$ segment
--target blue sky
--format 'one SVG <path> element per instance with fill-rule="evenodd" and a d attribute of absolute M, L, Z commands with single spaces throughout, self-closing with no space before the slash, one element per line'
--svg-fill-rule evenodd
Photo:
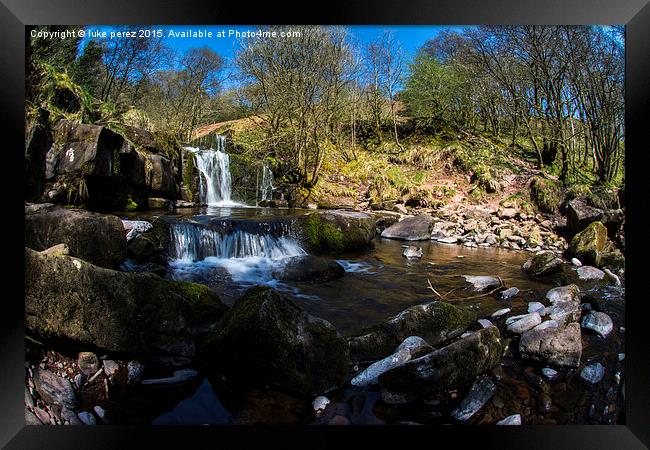
<path fill-rule="evenodd" d="M 192 30 L 196 31 L 201 30 L 212 31 L 213 38 L 180 38 L 166 37 L 165 40 L 167 45 L 182 52 L 194 47 L 209 47 L 224 58 L 227 66 L 232 60 L 238 47 L 238 42 L 236 38 L 227 36 L 230 30 L 242 31 L 255 31 L 260 29 L 259 25 L 243 26 L 216 25 L 210 26 L 175 26 L 163 25 L 159 26 L 143 26 L 143 29 L 154 30 L 162 30 L 163 36 L 167 36 L 170 30 L 179 31 Z M 373 26 L 350 26 L 346 27 L 356 41 L 363 45 L 372 41 L 385 30 L 389 29 L 393 31 L 410 61 L 420 47 L 428 40 L 433 38 L 441 31 L 447 29 L 461 30 L 462 26 Z M 94 30 L 110 32 L 113 28 L 112 26 L 90 26 L 86 27 L 87 35 L 81 45 L 85 45 L 89 37 L 89 33 Z M 226 37 L 216 37 L 221 30 Z M 224 88 L 231 84 L 226 81 Z"/>

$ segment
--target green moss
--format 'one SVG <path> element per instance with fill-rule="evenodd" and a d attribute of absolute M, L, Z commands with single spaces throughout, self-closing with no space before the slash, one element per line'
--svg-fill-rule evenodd
<path fill-rule="evenodd" d="M 129 196 L 127 200 L 127 202 L 125 208 L 126 211 L 135 211 L 138 209 L 138 205 L 135 201 L 134 202 L 130 196 Z"/>
<path fill-rule="evenodd" d="M 341 252 L 344 248 L 344 236 L 341 230 L 331 223 L 322 219 L 321 215 L 316 213 L 309 216 L 303 228 L 304 234 L 310 246 L 321 251 L 326 251 Z"/>
<path fill-rule="evenodd" d="M 530 187 L 530 197 L 533 204 L 540 212 L 551 214 L 557 212 L 562 199 L 561 190 L 558 184 L 551 180 L 536 176 L 531 180 Z"/>

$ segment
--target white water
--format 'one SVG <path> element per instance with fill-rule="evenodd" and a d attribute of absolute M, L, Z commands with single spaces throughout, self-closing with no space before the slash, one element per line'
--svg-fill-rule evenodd
<path fill-rule="evenodd" d="M 272 193 L 274 188 L 273 183 L 274 179 L 271 169 L 265 161 L 262 168 L 262 181 L 260 187 L 260 196 L 262 201 L 272 200 Z"/>
<path fill-rule="evenodd" d="M 232 182 L 230 170 L 230 161 L 229 156 L 225 151 L 225 136 L 218 135 L 215 140 L 217 149 L 200 149 L 196 147 L 184 147 L 188 150 L 194 153 L 196 165 L 200 175 L 199 190 L 199 198 L 200 202 L 209 206 L 246 206 L 231 200 L 232 189 Z"/>
<path fill-rule="evenodd" d="M 174 269 L 174 279 L 186 279 L 196 274 L 212 271 L 216 268 L 222 268 L 227 271 L 232 281 L 245 285 L 263 284 L 278 287 L 279 282 L 272 275 L 283 268 L 290 258 L 308 254 L 295 240 L 287 236 L 275 237 L 269 234 L 255 234 L 239 230 L 224 235 L 218 231 L 187 223 L 178 223 L 171 226 L 171 235 L 174 259 L 169 265 Z"/>

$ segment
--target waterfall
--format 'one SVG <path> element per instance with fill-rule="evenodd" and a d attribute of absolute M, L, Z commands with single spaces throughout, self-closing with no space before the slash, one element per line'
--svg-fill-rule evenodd
<path fill-rule="evenodd" d="M 242 205 L 231 200 L 232 185 L 229 156 L 225 151 L 225 136 L 217 135 L 214 141 L 216 149 L 201 149 L 194 147 L 186 147 L 186 149 L 192 152 L 195 157 L 196 167 L 200 173 L 199 192 L 199 196 L 200 202 L 212 206 L 240 206 Z"/>
<path fill-rule="evenodd" d="M 273 174 L 267 162 L 264 162 L 262 168 L 262 180 L 260 188 L 260 192 L 261 200 L 264 201 L 272 200 L 273 182 Z"/>
<path fill-rule="evenodd" d="M 171 235 L 173 251 L 173 255 L 177 260 L 192 261 L 202 260 L 209 257 L 214 257 L 222 259 L 259 257 L 270 259 L 281 259 L 289 257 L 307 255 L 306 251 L 294 240 L 286 236 L 275 237 L 269 234 L 258 234 L 237 230 L 224 234 L 218 231 L 190 223 L 176 223 L 171 228 Z"/>

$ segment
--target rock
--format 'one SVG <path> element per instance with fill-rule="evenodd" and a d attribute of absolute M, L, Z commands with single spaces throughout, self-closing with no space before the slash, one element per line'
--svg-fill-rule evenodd
<path fill-rule="evenodd" d="M 78 417 L 81 422 L 85 425 L 96 425 L 97 423 L 95 418 L 93 414 L 89 412 L 85 411 L 82 411 L 77 414 Z"/>
<path fill-rule="evenodd" d="M 519 293 L 519 289 L 516 287 L 511 287 L 501 292 L 501 299 L 504 300 L 508 300 L 514 297 Z"/>
<path fill-rule="evenodd" d="M 127 379 L 127 384 L 131 386 L 138 384 L 142 378 L 144 371 L 144 365 L 137 361 L 129 361 L 127 365 L 127 372 L 128 370 Z"/>
<path fill-rule="evenodd" d="M 144 173 L 150 199 L 154 197 L 161 197 L 167 199 L 166 209 L 174 205 L 171 201 L 179 198 L 178 188 L 174 180 L 173 165 L 171 161 L 165 157 L 159 154 L 152 154 L 148 153 L 145 158 L 149 160 L 145 164 L 145 169 Z M 152 208 L 151 200 L 148 207 Z"/>
<path fill-rule="evenodd" d="M 196 341 L 210 330 L 227 309 L 208 287 L 192 283 L 166 280 L 152 274 L 120 272 L 99 267 L 72 257 L 47 257 L 25 248 L 25 279 L 30 280 L 25 289 L 26 328 L 32 333 L 47 338 L 67 339 L 80 344 L 116 352 L 143 353 L 164 351 L 181 356 L 194 356 Z"/>
<path fill-rule="evenodd" d="M 327 397 L 323 396 L 317 396 L 312 403 L 312 406 L 315 412 L 318 413 L 324 411 L 327 406 L 330 402 L 330 401 Z"/>
<path fill-rule="evenodd" d="M 607 240 L 607 230 L 601 222 L 592 222 L 589 226 L 579 233 L 574 236 L 569 245 L 566 251 L 566 255 L 570 257 L 576 257 L 584 264 L 596 266 L 600 265 L 601 259 Z"/>
<path fill-rule="evenodd" d="M 620 278 L 609 269 L 605 267 L 604 272 L 612 285 L 620 287 L 622 284 Z"/>
<path fill-rule="evenodd" d="M 495 325 L 490 321 L 486 319 L 479 319 L 478 322 L 483 328 L 487 328 Z"/>
<path fill-rule="evenodd" d="M 550 320 L 544 321 L 539 324 L 533 328 L 531 329 L 536 330 L 542 330 L 548 328 L 559 328 L 559 325 L 560 326 L 558 322 L 552 319 Z"/>
<path fill-rule="evenodd" d="M 32 395 L 31 395 L 27 386 L 25 386 L 24 391 L 24 400 L 25 406 L 32 408 L 34 407 L 34 401 Z"/>
<path fill-rule="evenodd" d="M 91 352 L 80 352 L 78 355 L 77 364 L 82 373 L 88 376 L 92 376 L 99 368 L 99 361 L 97 355 Z"/>
<path fill-rule="evenodd" d="M 144 379 L 140 381 L 140 384 L 144 386 L 151 386 L 172 385 L 182 383 L 193 380 L 198 376 L 198 372 L 193 369 L 182 369 L 175 371 L 171 377 L 167 377 L 151 379 Z"/>
<path fill-rule="evenodd" d="M 350 381 L 353 386 L 362 387 L 377 383 L 379 376 L 387 371 L 399 366 L 417 356 L 421 356 L 424 353 L 428 353 L 434 349 L 421 338 L 417 336 L 410 336 L 401 343 L 393 354 L 371 365 Z"/>
<path fill-rule="evenodd" d="M 84 384 L 87 378 L 88 378 L 85 374 L 81 373 L 75 375 L 74 380 L 75 385 L 80 389 Z"/>
<path fill-rule="evenodd" d="M 624 219 L 624 213 L 622 209 L 614 209 L 604 210 L 588 205 L 584 199 L 577 198 L 570 201 L 567 206 L 567 225 L 572 234 L 576 234 L 584 230 L 591 224 L 598 221 L 602 223 L 607 229 L 608 236 L 613 239 L 619 230 Z"/>
<path fill-rule="evenodd" d="M 530 330 L 521 335 L 519 346 L 519 350 L 522 356 L 543 363 L 551 364 L 568 367 L 578 367 L 579 365 L 582 352 L 582 344 L 579 324 L 575 323 L 570 323 L 566 326 L 561 328 L 553 328 L 551 327 L 539 330 Z"/>
<path fill-rule="evenodd" d="M 604 367 L 599 363 L 586 366 L 580 373 L 581 378 L 591 384 L 595 384 L 601 381 L 604 376 L 605 372 Z"/>
<path fill-rule="evenodd" d="M 496 422 L 496 425 L 521 425 L 522 421 L 521 420 L 521 415 L 519 414 L 514 414 Z"/>
<path fill-rule="evenodd" d="M 497 214 L 500 219 L 512 219 L 516 217 L 517 213 L 517 209 L 513 208 L 499 208 Z"/>
<path fill-rule="evenodd" d="M 126 233 L 127 241 L 129 241 L 138 235 L 146 232 L 153 228 L 153 226 L 150 222 L 139 220 L 141 221 L 122 220 L 123 225 Z"/>
<path fill-rule="evenodd" d="M 49 416 L 43 410 L 39 408 L 35 408 L 33 413 L 25 408 L 25 419 L 26 425 L 38 425 L 49 424 Z"/>
<path fill-rule="evenodd" d="M 601 337 L 605 338 L 613 329 L 613 323 L 611 318 L 605 313 L 601 312 L 591 311 L 588 315 L 583 318 L 582 323 L 582 328 L 590 329 L 598 333 Z"/>
<path fill-rule="evenodd" d="M 116 361 L 110 360 L 104 360 L 103 363 L 103 370 L 107 377 L 110 378 L 114 377 L 119 371 L 120 370 L 120 366 Z"/>
<path fill-rule="evenodd" d="M 42 251 L 61 243 L 66 244 L 69 250 L 69 254 L 102 267 L 118 269 L 121 263 L 126 257 L 126 239 L 123 226 L 118 216 L 100 214 L 78 209 L 61 208 L 53 205 L 45 207 L 25 204 L 25 245 L 33 250 Z"/>
<path fill-rule="evenodd" d="M 462 275 L 468 283 L 472 284 L 475 291 L 482 291 L 486 289 L 501 286 L 501 282 L 498 278 L 489 276 L 480 276 Z"/>
<path fill-rule="evenodd" d="M 173 208 L 173 204 L 172 200 L 166 198 L 154 197 L 149 197 L 147 205 L 149 209 L 155 209 L 170 210 Z"/>
<path fill-rule="evenodd" d="M 272 273 L 274 278 L 284 281 L 326 281 L 336 279 L 342 277 L 345 273 L 345 269 L 337 262 L 322 257 L 307 255 L 309 256 L 300 256 L 288 258 L 282 268 Z"/>
<path fill-rule="evenodd" d="M 368 247 L 375 234 L 375 219 L 371 215 L 357 211 L 339 210 L 327 210 L 312 213 L 302 217 L 297 223 L 301 228 L 301 233 L 305 242 L 311 251 L 319 253 L 339 253 L 363 249 Z"/>
<path fill-rule="evenodd" d="M 496 311 L 490 316 L 494 318 L 500 317 L 510 312 L 512 310 L 509 308 L 504 308 Z"/>
<path fill-rule="evenodd" d="M 384 322 L 363 330 L 355 336 L 348 338 L 351 360 L 356 361 L 363 361 L 376 360 L 390 355 L 403 340 L 410 336 L 419 336 L 434 346 L 443 342 L 451 337 L 459 335 L 468 328 L 470 324 L 476 320 L 475 314 L 450 304 L 438 301 L 416 305 L 405 310 Z"/>
<path fill-rule="evenodd" d="M 392 210 L 399 213 L 404 215 L 408 214 L 408 211 L 406 207 L 402 204 L 397 204 L 393 206 Z"/>
<path fill-rule="evenodd" d="M 412 360 L 382 374 L 379 378 L 379 382 L 382 387 L 381 393 L 383 401 L 389 404 L 400 404 L 471 381 L 484 372 L 496 367 L 500 363 L 502 351 L 499 331 L 497 327 L 489 327 L 478 331 L 469 336 L 426 355 Z"/>
<path fill-rule="evenodd" d="M 404 250 L 402 255 L 407 258 L 410 259 L 421 258 L 422 256 L 422 249 L 419 247 L 411 246 L 407 246 Z"/>
<path fill-rule="evenodd" d="M 577 267 L 581 267 L 582 266 L 582 262 L 578 259 L 574 257 L 574 258 L 571 259 L 571 263 L 575 266 Z"/>
<path fill-rule="evenodd" d="M 40 252 L 43 255 L 56 257 L 57 256 L 63 256 L 68 255 L 71 253 L 67 244 L 58 244 Z"/>
<path fill-rule="evenodd" d="M 580 290 L 578 286 L 574 284 L 566 286 L 562 286 L 551 289 L 546 293 L 546 297 L 552 304 L 560 302 L 580 302 L 579 298 L 579 294 Z"/>
<path fill-rule="evenodd" d="M 562 325 L 573 322 L 577 322 L 580 318 L 581 312 L 581 308 L 580 303 L 576 301 L 570 302 L 558 302 L 546 308 L 546 312 L 552 320 L 556 322 L 560 325 Z"/>
<path fill-rule="evenodd" d="M 543 277 L 555 274 L 561 271 L 563 261 L 550 251 L 537 254 L 524 263 L 522 267 L 528 274 L 534 277 Z"/>
<path fill-rule="evenodd" d="M 82 425 L 82 423 L 79 419 L 77 415 L 70 409 L 66 407 L 64 407 L 61 412 L 61 418 L 64 420 L 68 421 L 70 425 Z"/>
<path fill-rule="evenodd" d="M 426 214 L 422 214 L 417 216 L 405 218 L 387 228 L 381 233 L 381 237 L 393 239 L 397 239 L 410 241 L 417 240 L 430 240 L 434 222 L 434 218 Z"/>
<path fill-rule="evenodd" d="M 529 302 L 528 305 L 528 312 L 530 313 L 537 312 L 540 316 L 544 316 L 545 314 L 545 307 L 542 303 L 538 302 Z"/>
<path fill-rule="evenodd" d="M 441 243 L 450 244 L 456 244 L 459 240 L 460 238 L 457 236 L 451 236 L 447 237 L 444 237 L 436 238 L 436 241 Z"/>
<path fill-rule="evenodd" d="M 50 404 L 62 406 L 67 406 L 73 408 L 77 405 L 78 401 L 76 394 L 72 385 L 69 380 L 61 377 L 46 369 L 37 368 L 34 372 L 34 381 L 36 390 L 43 400 Z"/>
<path fill-rule="evenodd" d="M 107 418 L 106 417 L 106 412 L 101 406 L 97 405 L 92 409 L 95 411 L 95 414 L 99 419 L 102 423 L 107 424 L 108 422 Z"/>
<path fill-rule="evenodd" d="M 467 421 L 475 414 L 493 397 L 496 392 L 496 386 L 490 377 L 486 376 L 473 384 L 466 398 L 464 398 L 458 407 L 451 412 L 452 417 L 461 421 Z"/>
<path fill-rule="evenodd" d="M 547 378 L 551 380 L 552 380 L 558 377 L 559 373 L 555 370 L 551 368 L 547 367 L 546 367 L 542 369 L 542 374 Z"/>
<path fill-rule="evenodd" d="M 541 323 L 541 316 L 536 312 L 524 315 L 517 320 L 507 325 L 508 331 L 516 334 L 520 334 L 532 328 Z"/>
<path fill-rule="evenodd" d="M 328 391 L 344 383 L 347 374 L 349 362 L 349 352 L 347 343 L 329 322 L 310 315 L 292 301 L 269 288 L 257 286 L 248 290 L 234 304 L 207 339 L 203 350 L 203 354 L 211 370 L 220 371 L 233 380 L 264 385 L 271 384 L 295 392 L 312 395 Z"/>
<path fill-rule="evenodd" d="M 577 269 L 577 273 L 580 280 L 603 280 L 605 277 L 605 272 L 601 271 L 601 270 L 594 267 L 588 266 L 582 266 Z"/>

